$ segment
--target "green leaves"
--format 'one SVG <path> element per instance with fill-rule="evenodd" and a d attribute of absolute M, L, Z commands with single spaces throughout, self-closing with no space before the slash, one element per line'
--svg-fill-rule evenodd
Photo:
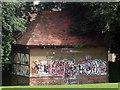
<path fill-rule="evenodd" d="M 25 31 L 26 29 L 26 27 L 25 26 L 27 21 L 22 17 L 23 13 L 22 14 L 22 9 L 25 5 L 25 3 L 17 2 L 3 2 L 2 5 L 2 13 L 3 11 L 2 15 L 3 13 L 2 24 L 2 44 L 3 54 L 3 58 L 2 58 L 4 63 L 9 61 L 11 50 L 11 44 L 13 43 L 14 39 L 14 33 L 21 32 Z"/>
<path fill-rule="evenodd" d="M 101 3 L 102 2 L 98 2 L 94 3 L 70 3 L 70 5 L 68 4 L 67 8 L 70 8 L 66 10 L 68 10 L 72 13 L 70 14 L 73 15 L 74 20 L 72 24 L 71 23 L 71 27 L 70 30 L 71 34 L 78 35 L 84 34 L 85 35 L 89 34 L 93 36 L 94 35 L 101 36 L 99 35 L 104 36 L 105 36 L 104 41 L 105 39 L 106 46 L 111 49 L 112 52 L 116 53 L 120 52 L 118 48 L 120 48 L 120 44 L 119 40 L 120 40 L 118 37 L 120 34 L 119 30 L 120 28 L 115 29 L 117 28 L 115 27 L 120 27 L 120 2 L 114 3 L 109 2 L 105 2 Z"/>
<path fill-rule="evenodd" d="M 3 25 L 3 30 L 10 31 L 8 32 L 20 31 L 24 31 L 25 30 L 25 26 L 24 25 L 26 24 L 26 20 L 23 19 L 21 15 L 20 17 L 21 13 L 21 6 L 24 6 L 20 3 L 15 3 L 11 2 L 13 3 L 7 2 L 3 2 L 3 9 L 2 7 L 3 15 L 3 21 L 2 19 Z M 19 10 L 19 14 L 18 12 Z"/>
<path fill-rule="evenodd" d="M 26 27 L 25 29 L 26 20 L 22 18 L 18 17 L 17 17 L 13 18 L 12 22 L 13 20 L 12 24 L 14 31 L 23 31 L 21 32 L 25 31 Z"/>

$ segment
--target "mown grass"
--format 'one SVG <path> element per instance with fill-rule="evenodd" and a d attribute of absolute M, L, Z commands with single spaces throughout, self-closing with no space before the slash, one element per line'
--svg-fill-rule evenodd
<path fill-rule="evenodd" d="M 46 85 L 32 86 L 6 86 L 0 87 L 1 88 L 118 88 L 118 86 L 120 83 L 101 83 L 99 84 L 76 84 L 72 85 L 74 84 L 70 85 Z"/>

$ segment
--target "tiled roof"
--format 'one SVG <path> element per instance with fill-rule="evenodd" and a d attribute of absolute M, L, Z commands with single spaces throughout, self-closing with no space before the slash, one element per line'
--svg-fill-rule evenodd
<path fill-rule="evenodd" d="M 74 36 L 69 34 L 69 32 L 70 26 L 72 22 L 72 18 L 69 13 L 64 11 L 58 12 L 44 11 L 42 14 L 42 16 L 40 15 L 37 16 L 36 20 L 32 21 L 27 28 L 27 32 L 23 34 L 23 36 L 17 39 L 16 43 L 14 44 L 29 45 L 76 45 L 80 44 L 89 45 L 94 45 L 96 44 L 97 46 L 98 42 L 97 39 L 94 37 L 78 36 Z"/>

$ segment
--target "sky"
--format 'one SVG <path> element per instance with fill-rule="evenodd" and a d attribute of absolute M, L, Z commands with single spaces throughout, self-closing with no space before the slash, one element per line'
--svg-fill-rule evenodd
<path fill-rule="evenodd" d="M 41 0 L 37 0 L 33 1 L 33 3 L 34 5 L 38 5 L 40 1 Z"/>

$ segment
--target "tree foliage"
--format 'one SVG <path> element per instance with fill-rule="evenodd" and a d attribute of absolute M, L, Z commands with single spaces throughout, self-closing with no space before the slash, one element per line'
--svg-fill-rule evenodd
<path fill-rule="evenodd" d="M 26 27 L 25 28 L 26 21 L 22 16 L 22 14 L 23 16 L 22 9 L 25 5 L 24 3 L 19 3 L 7 2 L 3 2 L 2 5 L 2 17 L 3 15 L 2 20 L 2 42 L 3 54 L 2 58 L 3 62 L 9 61 L 9 56 L 11 52 L 11 45 L 14 41 L 14 33 L 17 32 L 21 32 L 25 31 Z"/>
<path fill-rule="evenodd" d="M 120 32 L 120 4 L 119 2 L 115 3 L 107 2 L 101 3 L 95 2 L 97 3 L 69 3 L 65 5 L 67 5 L 67 9 L 71 12 L 74 18 L 75 18 L 71 28 L 71 33 L 75 33 L 75 35 L 78 34 L 80 35 L 81 33 L 83 34 L 98 35 L 102 34 L 100 35 L 105 35 L 105 36 L 104 40 L 105 38 L 106 45 L 110 50 L 111 52 L 116 54 L 120 54 L 120 42 L 119 38 Z"/>
<path fill-rule="evenodd" d="M 119 40 L 120 42 L 119 38 L 120 32 L 119 28 L 120 26 L 120 5 L 119 1 L 118 3 L 112 3 L 108 2 L 110 3 L 93 3 L 89 6 L 96 7 L 93 11 L 93 14 L 95 18 L 98 17 L 100 21 L 101 19 L 102 21 L 102 25 L 99 26 L 103 27 L 103 30 L 101 31 L 104 31 L 106 35 L 105 38 L 106 43 L 107 47 L 111 50 L 110 51 L 116 54 L 120 54 L 120 49 L 119 51 L 120 47 L 120 44 Z"/>
<path fill-rule="evenodd" d="M 111 52 L 115 53 L 116 54 L 120 54 L 120 49 L 119 51 L 120 47 L 120 41 L 119 43 L 120 39 L 119 41 L 120 29 L 119 31 L 120 27 L 119 29 L 120 25 L 120 3 L 99 3 L 100 8 L 95 11 L 97 12 L 95 12 L 98 17 L 99 15 L 103 16 L 103 19 L 105 23 L 104 26 L 104 30 L 106 30 L 106 35 L 105 39 L 109 48 L 110 48 Z"/>

